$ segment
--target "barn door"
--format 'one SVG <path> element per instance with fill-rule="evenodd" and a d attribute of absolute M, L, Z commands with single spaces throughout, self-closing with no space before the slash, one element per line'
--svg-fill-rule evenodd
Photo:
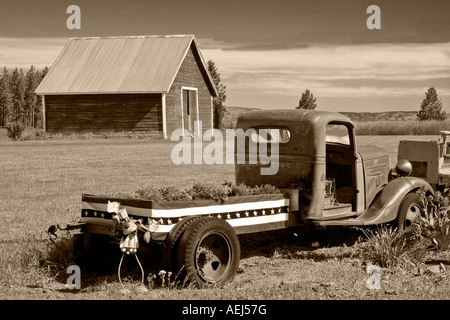
<path fill-rule="evenodd" d="M 182 104 L 182 114 L 183 128 L 188 131 L 192 136 L 196 132 L 195 129 L 199 130 L 199 127 L 193 127 L 196 125 L 195 121 L 198 121 L 198 92 L 196 88 L 192 88 L 182 87 L 182 100 L 181 98 Z"/>

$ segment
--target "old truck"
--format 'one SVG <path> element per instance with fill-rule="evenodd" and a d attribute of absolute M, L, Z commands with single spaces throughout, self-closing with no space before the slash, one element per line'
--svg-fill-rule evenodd
<path fill-rule="evenodd" d="M 147 251 L 158 252 L 165 263 L 175 274 L 182 269 L 187 277 L 199 287 L 220 284 L 233 279 L 239 266 L 240 248 L 238 234 L 250 233 L 301 226 L 368 226 L 394 222 L 401 230 L 410 228 L 423 210 L 419 190 L 429 195 L 435 194 L 432 186 L 422 178 L 408 175 L 416 169 L 406 160 L 399 161 L 395 169 L 390 169 L 389 153 L 377 146 L 356 146 L 354 126 L 348 117 L 338 113 L 307 110 L 261 110 L 242 114 L 236 124 L 236 129 L 253 132 L 248 138 L 244 149 L 235 148 L 235 157 L 258 157 L 257 148 L 250 148 L 250 139 L 259 145 L 264 140 L 257 138 L 260 132 L 270 133 L 264 138 L 277 140 L 279 156 L 278 171 L 271 175 L 262 175 L 260 169 L 268 164 L 260 161 L 235 162 L 235 183 L 250 186 L 270 184 L 278 188 L 282 193 L 231 197 L 223 202 L 212 200 L 157 202 L 149 200 L 112 198 L 86 194 L 82 195 L 81 216 L 78 223 L 68 226 L 76 235 L 76 248 L 86 260 L 94 259 L 100 249 L 99 243 L 112 242 L 119 244 L 124 255 Z"/>

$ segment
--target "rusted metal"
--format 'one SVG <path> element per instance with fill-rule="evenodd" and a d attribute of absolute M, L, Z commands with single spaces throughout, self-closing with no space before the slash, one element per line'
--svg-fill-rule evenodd
<path fill-rule="evenodd" d="M 236 148 L 235 170 L 236 182 L 252 186 L 270 183 L 280 188 L 298 190 L 298 211 L 303 221 L 316 221 L 323 225 L 361 225 L 387 222 L 395 219 L 400 202 L 405 195 L 422 187 L 430 194 L 434 191 L 425 180 L 409 177 L 405 177 L 389 182 L 390 165 L 389 154 L 384 149 L 374 146 L 356 146 L 353 125 L 350 119 L 342 114 L 324 111 L 302 110 L 260 110 L 246 113 L 237 120 L 236 129 L 246 132 L 263 128 L 283 128 L 291 133 L 288 143 L 279 143 L 279 171 L 273 175 L 261 175 L 260 167 L 266 166 L 259 161 L 250 163 L 251 156 L 258 159 L 258 148 L 251 148 L 249 141 L 244 148 Z M 331 137 L 327 130 L 330 125 L 336 125 L 344 128 L 346 136 Z M 326 192 L 326 187 L 331 180 L 335 183 L 336 195 L 332 202 Z M 238 162 L 240 152 L 245 154 L 247 162 L 243 163 Z"/>
<path fill-rule="evenodd" d="M 300 188 L 300 209 L 302 216 L 310 218 L 323 216 L 324 209 L 325 184 L 326 176 L 326 125 L 332 123 L 345 125 L 350 131 L 350 148 L 352 155 L 356 150 L 353 133 L 353 125 L 350 119 L 342 114 L 323 111 L 301 110 L 259 110 L 246 113 L 239 118 L 236 125 L 236 129 L 248 130 L 254 128 L 287 128 L 291 134 L 291 140 L 286 144 L 279 144 L 279 171 L 274 175 L 260 176 L 261 163 L 253 164 L 248 163 L 240 164 L 236 162 L 235 169 L 236 183 L 243 183 L 252 186 L 269 183 L 281 188 Z M 247 156 L 251 151 L 247 144 L 245 150 Z"/>

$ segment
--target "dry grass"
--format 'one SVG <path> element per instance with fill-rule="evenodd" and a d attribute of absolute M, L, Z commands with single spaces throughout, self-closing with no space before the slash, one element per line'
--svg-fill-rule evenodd
<path fill-rule="evenodd" d="M 175 289 L 167 287 L 156 288 L 144 293 L 135 292 L 139 286 L 139 279 L 132 279 L 125 284 L 136 295 L 126 296 L 119 293 L 120 287 L 116 274 L 82 274 L 82 290 L 76 293 L 71 292 L 64 288 L 65 266 L 71 263 L 70 250 L 70 240 L 60 239 L 59 247 L 47 240 L 46 230 L 50 224 L 65 224 L 79 216 L 81 193 L 132 192 L 139 188 L 152 185 L 187 187 L 198 181 L 220 182 L 234 180 L 234 167 L 230 165 L 190 165 L 176 166 L 171 163 L 170 152 L 174 143 L 157 139 L 131 140 L 127 139 L 95 140 L 56 140 L 9 142 L 0 142 L 0 161 L 2 168 L 0 183 L 0 215 L 3 221 L 0 225 L 0 286 L 5 289 L 0 292 L 0 299 L 243 299 L 437 299 L 447 297 L 450 290 L 449 279 L 426 273 L 415 275 L 400 269 L 382 271 L 382 291 L 375 291 L 366 288 L 365 283 L 367 276 L 365 269 L 367 262 L 359 255 L 358 246 L 352 245 L 355 239 L 344 245 L 349 239 L 332 244 L 317 234 L 306 234 L 299 230 L 289 230 L 242 238 L 243 252 L 240 271 L 233 282 L 222 288 L 197 290 L 191 288 Z M 368 137 L 358 136 L 358 143 L 379 145 L 395 155 L 398 141 L 406 137 Z M 419 137 L 424 140 L 437 137 Z"/>
<path fill-rule="evenodd" d="M 387 135 L 391 136 L 408 135 L 418 136 L 427 135 L 439 135 L 441 131 L 446 131 L 450 130 L 450 121 L 439 121 L 435 120 L 423 121 L 412 120 L 408 121 L 389 121 L 387 120 L 383 121 L 355 122 L 356 134 L 359 135 L 363 135 L 367 136 L 371 135 L 376 136 Z"/>

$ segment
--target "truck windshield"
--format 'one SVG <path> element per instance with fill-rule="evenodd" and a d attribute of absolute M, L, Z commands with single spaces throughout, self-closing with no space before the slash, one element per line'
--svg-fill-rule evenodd
<path fill-rule="evenodd" d="M 326 128 L 326 142 L 343 144 L 346 145 L 350 145 L 350 143 L 349 130 L 347 126 L 343 124 L 339 124 L 329 123 Z"/>

